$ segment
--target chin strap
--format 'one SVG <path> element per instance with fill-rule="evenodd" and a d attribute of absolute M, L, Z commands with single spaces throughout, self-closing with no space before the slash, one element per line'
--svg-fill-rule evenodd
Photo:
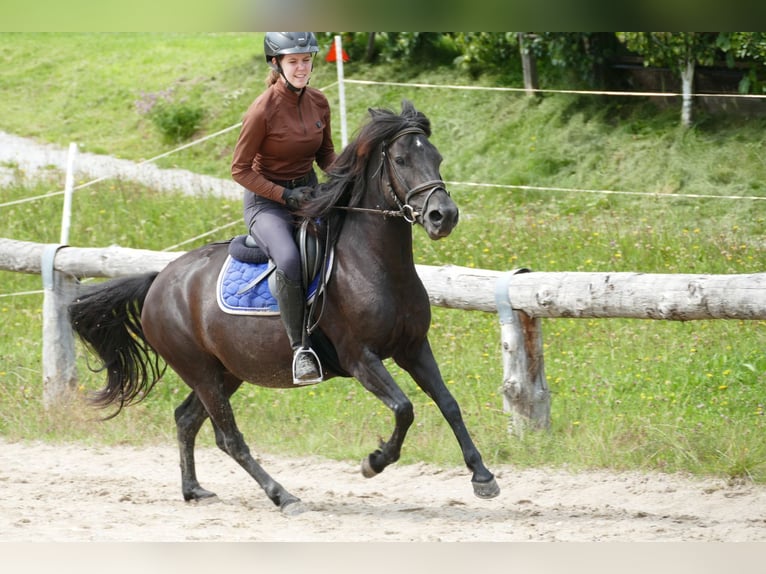
<path fill-rule="evenodd" d="M 292 84 L 287 79 L 281 67 L 280 65 L 279 69 L 279 73 L 283 78 L 289 90 L 290 90 L 296 93 L 301 93 L 303 90 L 303 88 L 298 88 L 296 87 Z M 307 84 L 308 86 L 308 81 Z"/>

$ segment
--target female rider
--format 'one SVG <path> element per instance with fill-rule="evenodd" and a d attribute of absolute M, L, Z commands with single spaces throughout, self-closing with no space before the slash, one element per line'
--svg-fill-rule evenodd
<path fill-rule="evenodd" d="M 303 346 L 305 302 L 305 287 L 302 283 L 300 257 L 294 237 L 295 218 L 292 213 L 310 196 L 318 182 L 313 166 L 314 162 L 325 172 L 336 158 L 330 127 L 331 111 L 327 100 L 321 91 L 308 86 L 318 45 L 315 35 L 310 32 L 267 32 L 264 41 L 265 58 L 270 67 L 266 90 L 250 105 L 244 116 L 239 138 L 234 151 L 231 170 L 233 179 L 244 187 L 244 219 L 250 234 L 275 265 L 275 295 L 294 355 L 293 364 L 293 383 L 298 384 L 317 382 L 320 376 L 314 353 Z"/>

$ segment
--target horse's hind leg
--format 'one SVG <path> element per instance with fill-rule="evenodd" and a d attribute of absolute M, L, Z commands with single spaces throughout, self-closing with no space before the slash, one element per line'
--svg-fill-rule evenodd
<path fill-rule="evenodd" d="M 191 392 L 187 398 L 175 409 L 175 418 L 177 429 L 177 436 L 180 453 L 180 463 L 182 478 L 182 493 L 185 501 L 207 499 L 215 496 L 215 493 L 202 488 L 198 481 L 196 474 L 194 451 L 196 437 L 201 427 L 208 415 L 195 393 Z"/>
<path fill-rule="evenodd" d="M 199 500 L 214 497 L 215 493 L 202 488 L 197 479 L 194 452 L 196 437 L 203 423 L 208 417 L 208 413 L 193 391 L 175 411 L 175 418 L 177 429 L 177 436 L 180 453 L 180 462 L 182 477 L 182 492 L 185 500 Z M 230 398 L 242 383 L 234 378 L 227 378 L 225 382 L 225 397 Z M 215 432 L 216 442 L 219 447 L 226 452 L 225 441 L 223 434 L 216 424 L 211 422 Z"/>
<path fill-rule="evenodd" d="M 254 478 L 274 504 L 284 511 L 293 512 L 300 507 L 290 507 L 301 500 L 291 494 L 265 471 L 252 456 L 248 447 L 236 424 L 229 398 L 235 388 L 224 384 L 220 372 L 209 373 L 199 370 L 194 375 L 194 380 L 205 380 L 210 382 L 193 386 L 195 399 L 189 398 L 183 414 L 189 417 L 185 422 L 186 432 L 195 434 L 205 417 L 199 413 L 202 405 L 216 428 L 216 438 L 218 445 Z M 193 455 L 189 454 L 193 446 L 185 436 L 186 442 L 182 449 L 182 472 L 189 472 L 183 468 L 183 457 L 191 463 L 191 468 L 193 472 Z M 193 493 L 196 487 L 205 492 L 196 481 L 196 477 L 192 474 L 186 474 L 184 488 L 189 487 Z"/>

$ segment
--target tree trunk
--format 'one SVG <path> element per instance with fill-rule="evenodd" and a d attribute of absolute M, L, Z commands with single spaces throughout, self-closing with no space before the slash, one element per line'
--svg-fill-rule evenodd
<path fill-rule="evenodd" d="M 370 32 L 368 38 L 367 48 L 366 50 L 365 61 L 369 63 L 373 62 L 375 55 L 375 40 L 376 32 Z"/>
<path fill-rule="evenodd" d="M 517 33 L 522 63 L 523 70 L 524 86 L 528 96 L 532 96 L 536 95 L 538 87 L 538 81 L 535 57 L 531 52 L 527 46 L 526 39 L 526 34 L 522 32 Z"/>
<path fill-rule="evenodd" d="M 683 127 L 690 127 L 692 122 L 692 100 L 693 96 L 692 92 L 695 68 L 695 64 L 693 58 L 688 58 L 682 66 L 681 76 L 682 82 L 682 109 L 681 118 Z"/>

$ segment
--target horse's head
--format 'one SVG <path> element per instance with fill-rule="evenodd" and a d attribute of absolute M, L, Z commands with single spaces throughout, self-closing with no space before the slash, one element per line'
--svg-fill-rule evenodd
<path fill-rule="evenodd" d="M 382 109 L 370 110 L 371 120 L 361 130 L 359 134 L 340 154 L 331 168 L 329 182 L 320 185 L 321 192 L 302 209 L 300 214 L 309 217 L 323 216 L 335 210 L 357 210 L 378 212 L 385 215 L 400 215 L 411 223 L 420 223 L 432 239 L 439 239 L 450 234 L 458 222 L 458 209 L 448 193 L 439 171 L 442 158 L 435 146 L 429 141 L 430 123 L 427 117 L 415 109 L 411 102 L 403 100 L 401 114 Z"/>
<path fill-rule="evenodd" d="M 436 147 L 429 141 L 430 127 L 428 120 L 421 113 L 416 111 L 410 102 L 405 100 L 402 105 L 402 118 L 410 120 L 382 144 L 381 150 L 382 160 L 381 170 L 382 176 L 394 202 L 410 222 L 422 224 L 431 239 L 439 239 L 450 234 L 458 222 L 459 216 L 458 208 L 450 196 L 441 177 L 439 168 L 443 158 Z"/>

